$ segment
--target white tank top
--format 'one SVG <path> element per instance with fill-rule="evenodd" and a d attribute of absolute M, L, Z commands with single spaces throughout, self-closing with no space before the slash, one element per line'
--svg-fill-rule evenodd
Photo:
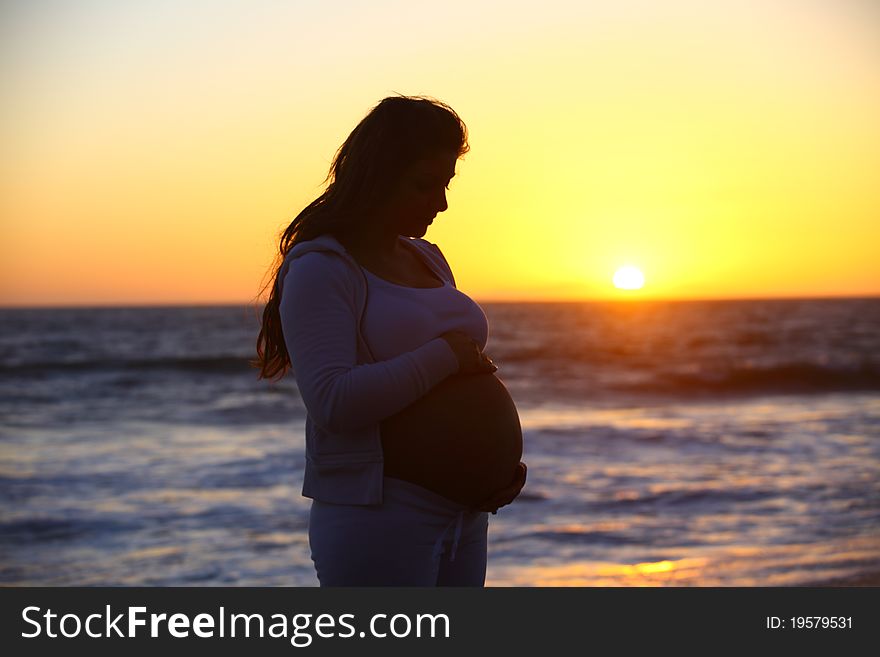
<path fill-rule="evenodd" d="M 393 283 L 363 269 L 368 281 L 368 296 L 362 324 L 362 333 L 376 359 L 386 360 L 415 349 L 447 331 L 456 330 L 463 331 L 477 342 L 481 349 L 485 349 L 488 337 L 488 320 L 483 310 L 476 302 L 446 281 L 441 287 L 417 288 Z"/>

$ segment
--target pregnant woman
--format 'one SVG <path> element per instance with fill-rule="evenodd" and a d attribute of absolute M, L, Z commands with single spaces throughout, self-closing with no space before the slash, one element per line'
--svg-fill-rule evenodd
<path fill-rule="evenodd" d="M 312 499 L 309 528 L 311 554 L 321 586 L 484 586 L 486 570 L 488 514 L 513 501 L 525 484 L 520 421 L 513 402 L 484 349 L 488 338 L 488 321 L 480 306 L 456 288 L 454 276 L 439 247 L 422 237 L 437 214 L 448 209 L 445 194 L 459 158 L 468 151 L 466 126 L 446 104 L 426 97 L 395 96 L 383 99 L 361 120 L 338 151 L 330 168 L 328 189 L 297 216 L 281 236 L 280 255 L 257 344 L 261 378 L 281 377 L 292 367 L 306 410 L 306 453 L 303 495 Z"/>

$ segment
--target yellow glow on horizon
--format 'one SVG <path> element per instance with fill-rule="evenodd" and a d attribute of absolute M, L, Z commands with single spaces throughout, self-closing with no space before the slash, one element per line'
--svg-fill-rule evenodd
<path fill-rule="evenodd" d="M 880 295 L 880 177 L 880 59 L 880 9 L 872 4 L 748 0 L 578 3 L 550 0 L 539 7 L 449 0 L 442 15 L 396 0 L 374 6 L 343 0 L 342 21 L 330 17 L 316 0 L 282 4 L 258 1 L 207 8 L 180 4 L 86 3 L 51 9 L 36 3 L 9 3 L 0 10 L 7 38 L 0 40 L 0 79 L 5 89 L 0 121 L 0 304 L 250 302 L 256 295 L 277 248 L 278 233 L 317 196 L 335 150 L 371 106 L 393 92 L 432 95 L 453 106 L 468 125 L 471 150 L 458 165 L 446 212 L 438 215 L 425 237 L 442 247 L 461 289 L 479 301 Z M 624 293 L 608 284 L 608 274 L 629 260 L 650 274 L 648 287 Z"/>
<path fill-rule="evenodd" d="M 643 273 L 636 267 L 630 265 L 626 265 L 618 269 L 613 276 L 613 282 L 616 288 L 624 290 L 639 290 L 644 286 L 645 280 Z"/>

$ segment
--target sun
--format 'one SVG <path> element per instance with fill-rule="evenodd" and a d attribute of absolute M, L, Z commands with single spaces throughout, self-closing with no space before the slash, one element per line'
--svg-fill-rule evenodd
<path fill-rule="evenodd" d="M 645 280 L 643 273 L 637 268 L 633 266 L 627 265 L 619 268 L 614 275 L 613 282 L 616 288 L 627 290 L 637 290 L 643 288 Z"/>

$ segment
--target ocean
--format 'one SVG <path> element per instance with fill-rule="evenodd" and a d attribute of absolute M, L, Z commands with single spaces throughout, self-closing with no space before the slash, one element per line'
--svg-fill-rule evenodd
<path fill-rule="evenodd" d="M 481 303 L 491 323 L 487 350 L 519 408 L 529 480 L 520 498 L 490 518 L 488 586 L 796 586 L 880 570 L 880 299 L 566 303 Z M 256 307 L 184 307 L 0 309 L 0 586 L 184 585 L 316 586 L 307 539 L 309 500 L 302 497 L 305 409 L 292 376 L 276 384 L 258 380 L 249 364 L 259 326 Z"/>

